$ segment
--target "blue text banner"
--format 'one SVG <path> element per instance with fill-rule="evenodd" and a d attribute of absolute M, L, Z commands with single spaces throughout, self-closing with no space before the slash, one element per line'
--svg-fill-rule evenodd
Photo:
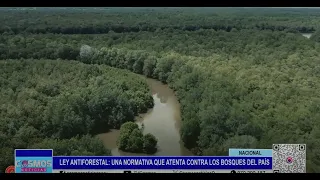
<path fill-rule="evenodd" d="M 15 157 L 52 157 L 53 155 L 53 150 L 51 149 L 15 149 Z"/>
<path fill-rule="evenodd" d="M 126 156 L 122 157 L 108 156 L 109 157 L 94 156 L 90 156 L 86 157 L 82 156 L 57 156 L 53 158 L 53 169 L 236 169 L 263 169 L 265 170 L 272 169 L 272 157 L 226 157 L 220 156 L 214 157 L 212 156 L 208 157 L 204 156 L 190 157 L 186 156 L 182 157 L 176 157 L 170 156 L 166 157 L 156 156 L 130 157 Z"/>

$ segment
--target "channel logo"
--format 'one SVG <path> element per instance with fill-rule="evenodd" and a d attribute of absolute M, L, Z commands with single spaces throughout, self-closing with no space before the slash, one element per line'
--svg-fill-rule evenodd
<path fill-rule="evenodd" d="M 52 173 L 52 158 L 50 157 L 31 157 L 25 158 L 27 157 L 22 157 L 18 159 L 16 159 L 15 166 L 15 171 L 18 173 Z"/>

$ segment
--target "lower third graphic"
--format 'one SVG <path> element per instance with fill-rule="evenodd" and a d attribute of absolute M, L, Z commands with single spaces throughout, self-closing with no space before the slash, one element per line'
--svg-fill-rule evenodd
<path fill-rule="evenodd" d="M 48 157 L 27 157 L 29 158 L 23 157 L 19 157 L 21 158 L 16 158 L 16 165 L 15 167 L 16 173 L 52 173 L 52 158 Z"/>

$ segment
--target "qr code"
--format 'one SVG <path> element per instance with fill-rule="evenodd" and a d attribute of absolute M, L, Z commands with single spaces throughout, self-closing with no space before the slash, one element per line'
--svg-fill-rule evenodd
<path fill-rule="evenodd" d="M 273 169 L 274 173 L 306 173 L 306 144 L 273 144 Z"/>

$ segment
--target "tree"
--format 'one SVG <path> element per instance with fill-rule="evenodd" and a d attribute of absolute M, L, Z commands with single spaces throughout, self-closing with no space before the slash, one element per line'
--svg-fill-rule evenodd
<path fill-rule="evenodd" d="M 158 141 L 155 136 L 149 133 L 145 135 L 144 134 L 143 140 L 144 138 L 143 143 L 143 148 L 145 153 L 150 154 L 154 154 L 157 150 L 157 141 Z"/>
<path fill-rule="evenodd" d="M 80 50 L 80 54 L 79 54 L 82 61 L 85 62 L 90 62 L 90 58 L 92 58 L 92 57 L 94 53 L 94 52 L 93 48 L 87 45 L 82 45 L 84 46 L 81 46 Z"/>
<path fill-rule="evenodd" d="M 181 129 L 181 137 L 184 143 L 185 143 L 184 145 L 188 148 L 192 148 L 197 146 L 198 136 L 199 138 L 200 132 L 199 121 L 195 119 L 191 119 L 193 120 L 186 121 L 183 125 Z"/>
<path fill-rule="evenodd" d="M 152 77 L 154 70 L 156 66 L 156 58 L 152 57 L 147 58 L 144 62 L 143 70 L 143 74 L 148 77 Z"/>
<path fill-rule="evenodd" d="M 160 81 L 165 82 L 166 82 L 170 74 L 172 66 L 174 63 L 174 61 L 172 57 L 166 57 L 159 59 L 157 62 L 156 68 L 154 72 L 157 76 Z"/>
<path fill-rule="evenodd" d="M 130 152 L 129 146 L 129 142 L 128 142 L 131 135 L 130 133 L 126 132 L 122 132 L 120 131 L 121 134 L 120 135 L 117 141 L 117 145 L 119 149 L 124 151 L 128 151 Z"/>
<path fill-rule="evenodd" d="M 118 141 L 117 140 L 118 148 L 121 150 L 129 152 L 140 153 L 154 154 L 156 152 L 157 148 L 156 149 L 157 143 L 157 139 L 151 134 L 146 134 L 144 137 L 142 131 L 136 123 L 132 122 L 126 122 L 121 126 L 120 131 L 120 135 Z"/>
<path fill-rule="evenodd" d="M 120 128 L 120 134 L 127 133 L 131 134 L 134 130 L 139 128 L 138 124 L 137 124 L 133 122 L 127 122 L 123 124 L 122 124 Z"/>
<path fill-rule="evenodd" d="M 79 54 L 79 49 L 75 49 L 70 46 L 63 46 L 58 48 L 56 54 L 57 52 L 57 57 L 62 59 L 75 60 L 76 60 Z M 80 51 L 82 50 L 82 53 L 81 54 L 83 59 L 85 56 L 88 56 L 89 50 L 86 48 L 81 48 Z M 88 53 L 87 54 L 87 55 L 84 54 Z M 88 50 L 83 50 L 86 49 Z"/>
<path fill-rule="evenodd" d="M 311 34 L 310 40 L 312 40 L 316 42 L 320 42 L 320 30 L 315 31 L 312 35 Z"/>
<path fill-rule="evenodd" d="M 137 128 L 132 131 L 128 140 L 128 148 L 126 149 L 130 149 L 131 152 L 141 152 L 141 150 L 143 147 L 143 135 L 140 129 Z"/>
<path fill-rule="evenodd" d="M 245 135 L 241 135 L 243 136 L 235 136 L 230 138 L 225 141 L 223 147 L 223 149 L 226 153 L 229 148 L 236 148 L 241 149 L 241 148 L 245 149 L 252 148 L 257 148 L 258 143 L 256 138 L 255 138 L 251 136 Z"/>

